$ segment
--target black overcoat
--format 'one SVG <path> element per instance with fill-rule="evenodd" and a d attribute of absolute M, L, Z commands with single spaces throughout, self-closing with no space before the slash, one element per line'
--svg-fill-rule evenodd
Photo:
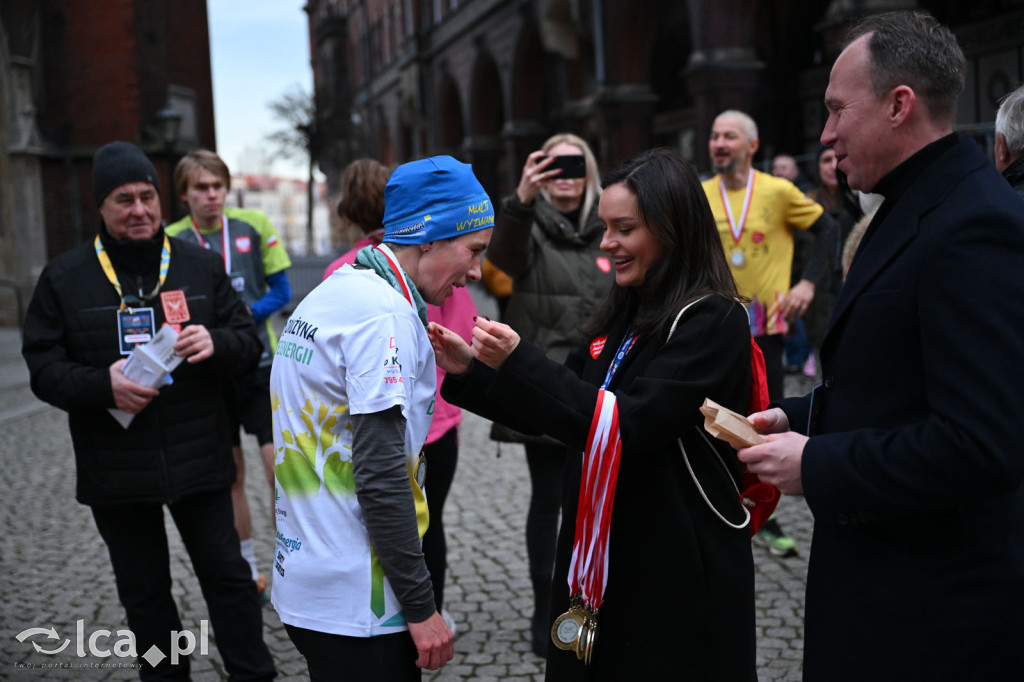
<path fill-rule="evenodd" d="M 878 224 L 871 226 L 842 289 L 821 349 L 823 384 L 815 394 L 809 441 L 802 458 L 802 485 L 815 522 L 807 588 L 804 679 L 809 682 L 1024 680 L 1018 652 L 1024 641 L 1024 342 L 1024 213 L 1019 200 L 971 140 L 960 140 L 917 176 Z M 782 401 L 793 427 L 802 430 L 812 412 L 810 396 Z"/>
<path fill-rule="evenodd" d="M 681 437 L 703 488 L 717 508 L 734 523 L 744 518 L 732 482 L 697 428 L 704 421 L 698 410 L 706 396 L 739 412 L 747 409 L 750 386 L 750 340 L 747 314 L 737 302 L 712 295 L 688 309 L 668 343 L 665 335 L 635 344 L 608 385 L 617 398 L 622 442 L 621 459 L 610 533 L 609 575 L 592 664 L 587 668 L 571 653 L 549 646 L 547 673 L 548 680 L 629 680 L 679 679 L 730 682 L 756 679 L 752 557 L 748 530 L 729 528 L 710 511 L 687 472 L 676 439 Z M 569 356 L 565 366 L 552 362 L 535 346 L 522 342 L 496 373 L 478 363 L 463 376 L 447 376 L 442 390 L 445 399 L 525 432 L 548 434 L 570 447 L 555 570 L 552 619 L 569 608 L 567 577 L 572 548 L 581 471 L 581 454 L 590 428 L 599 387 L 626 331 L 625 319 L 609 335 L 600 354 L 589 342 Z M 733 450 L 718 441 L 717 446 L 733 475 L 739 475 Z"/>

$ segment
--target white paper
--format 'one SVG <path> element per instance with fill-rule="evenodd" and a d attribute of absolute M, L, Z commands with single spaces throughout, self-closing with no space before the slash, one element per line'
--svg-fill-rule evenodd
<path fill-rule="evenodd" d="M 125 377 L 134 382 L 148 387 L 159 388 L 172 383 L 171 373 L 183 359 L 175 354 L 173 347 L 179 334 L 170 325 L 164 325 L 154 337 L 147 343 L 136 347 L 122 366 L 121 370 Z M 117 408 L 109 408 L 109 413 L 126 429 L 135 416 Z"/>

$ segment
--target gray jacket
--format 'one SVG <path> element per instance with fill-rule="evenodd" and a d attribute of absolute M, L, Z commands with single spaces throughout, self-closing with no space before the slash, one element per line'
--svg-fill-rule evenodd
<path fill-rule="evenodd" d="M 532 205 L 523 205 L 513 193 L 504 199 L 488 251 L 488 258 L 513 279 L 513 293 L 509 301 L 504 320 L 523 338 L 540 347 L 550 359 L 560 362 L 583 341 L 582 330 L 609 290 L 614 279 L 610 259 L 599 247 L 604 228 L 597 216 L 597 205 L 593 206 L 588 216 L 582 217 L 579 229 L 539 194 Z M 492 431 L 492 439 L 519 442 L 532 439 L 498 427 Z"/>

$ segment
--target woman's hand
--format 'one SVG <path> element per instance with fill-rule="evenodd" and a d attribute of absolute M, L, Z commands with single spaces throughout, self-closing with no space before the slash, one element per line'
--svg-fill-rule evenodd
<path fill-rule="evenodd" d="M 476 325 L 473 330 L 473 342 L 472 351 L 474 356 L 482 362 L 495 370 L 499 369 L 508 357 L 516 348 L 520 340 L 519 336 L 510 326 L 500 323 L 491 321 L 483 316 L 475 318 Z"/>
<path fill-rule="evenodd" d="M 434 322 L 430 322 L 427 328 L 428 336 L 435 353 L 436 364 L 446 372 L 455 375 L 466 373 L 473 360 L 473 351 L 463 338 L 454 332 Z"/>
<path fill-rule="evenodd" d="M 521 178 L 516 193 L 520 202 L 525 205 L 532 204 L 537 194 L 545 181 L 562 173 L 561 169 L 545 170 L 554 161 L 554 157 L 550 156 L 545 159 L 541 159 L 546 153 L 539 149 L 528 156 L 523 168 Z"/>

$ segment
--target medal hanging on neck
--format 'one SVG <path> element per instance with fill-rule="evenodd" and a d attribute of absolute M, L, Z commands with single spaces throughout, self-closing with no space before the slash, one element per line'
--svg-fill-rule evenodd
<path fill-rule="evenodd" d="M 103 271 L 120 299 L 120 306 L 116 312 L 120 352 L 124 355 L 128 354 L 138 345 L 146 343 L 152 339 L 155 333 L 155 321 L 153 307 L 142 307 L 143 302 L 150 300 L 158 294 L 166 281 L 170 259 L 170 241 L 165 233 L 161 254 L 158 281 L 154 289 L 147 295 L 140 290 L 137 296 L 123 293 L 120 282 L 111 260 L 98 235 L 94 238 L 94 249 Z"/>
<path fill-rule="evenodd" d="M 727 195 L 723 179 L 719 176 L 719 187 L 721 200 L 727 217 L 733 242 L 733 247 L 729 255 L 729 261 L 731 266 L 738 269 L 745 267 L 746 263 L 746 255 L 739 245 L 748 215 L 754 186 L 754 170 L 750 168 L 748 175 L 742 211 L 739 222 L 735 221 Z"/>
<path fill-rule="evenodd" d="M 556 647 L 575 652 L 578 659 L 590 665 L 598 633 L 598 615 L 607 583 L 610 526 L 621 451 L 617 405 L 614 394 L 601 388 L 598 398 L 584 454 L 572 555 L 568 578 L 570 593 L 570 609 L 555 620 L 550 634 Z"/>
<path fill-rule="evenodd" d="M 610 526 L 621 451 L 616 395 L 606 389 L 618 367 L 636 342 L 637 336 L 627 331 L 609 367 L 598 396 L 583 459 L 572 556 L 569 572 L 570 609 L 555 620 L 551 632 L 553 643 L 560 649 L 572 651 L 588 666 L 591 662 L 598 632 L 598 611 L 602 603 L 607 581 Z"/>

